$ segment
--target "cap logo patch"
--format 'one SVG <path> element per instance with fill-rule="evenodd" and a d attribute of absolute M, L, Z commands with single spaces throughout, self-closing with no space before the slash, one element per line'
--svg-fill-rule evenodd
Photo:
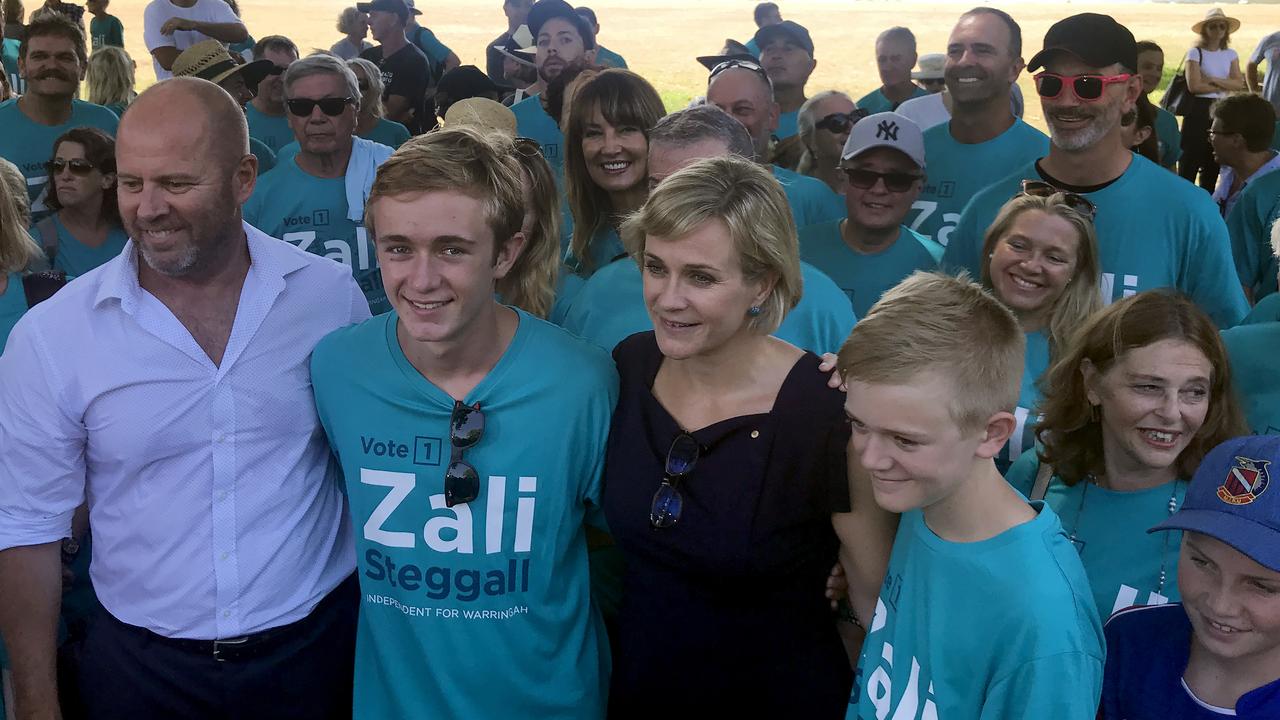
<path fill-rule="evenodd" d="M 1260 461 L 1237 456 L 1224 481 L 1218 488 L 1217 493 L 1220 500 L 1231 505 L 1245 505 L 1254 502 L 1265 490 L 1269 484 L 1268 461 Z"/>
<path fill-rule="evenodd" d="M 899 126 L 895 121 L 889 120 L 884 120 L 879 122 L 876 131 L 877 138 L 895 142 L 898 141 L 898 136 Z"/>

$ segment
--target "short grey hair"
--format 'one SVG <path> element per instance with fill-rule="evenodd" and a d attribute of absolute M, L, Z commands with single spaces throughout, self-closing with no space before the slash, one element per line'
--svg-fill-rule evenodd
<path fill-rule="evenodd" d="M 348 68 L 360 68 L 367 79 L 369 89 L 361 100 L 361 109 L 374 117 L 381 118 L 386 114 L 382 99 L 384 88 L 380 69 L 372 61 L 362 58 L 354 58 L 346 61 Z"/>
<path fill-rule="evenodd" d="M 325 74 L 338 76 L 345 81 L 350 97 L 355 98 L 357 110 L 361 99 L 358 82 L 355 75 L 345 62 L 333 55 L 325 52 L 318 52 L 290 64 L 283 74 L 283 85 L 286 98 L 290 97 L 291 89 L 294 83 L 308 76 Z"/>
<path fill-rule="evenodd" d="M 900 26 L 896 26 L 885 30 L 879 34 L 876 40 L 877 44 L 883 41 L 893 40 L 904 41 L 910 44 L 912 52 L 916 52 L 917 45 L 917 41 L 912 31 L 908 28 Z"/>
<path fill-rule="evenodd" d="M 702 104 L 669 114 L 657 122 L 649 134 L 649 145 L 662 144 L 677 147 L 684 147 L 706 140 L 718 140 L 725 144 L 730 154 L 749 159 L 754 158 L 754 143 L 745 126 L 735 118 L 714 105 Z"/>

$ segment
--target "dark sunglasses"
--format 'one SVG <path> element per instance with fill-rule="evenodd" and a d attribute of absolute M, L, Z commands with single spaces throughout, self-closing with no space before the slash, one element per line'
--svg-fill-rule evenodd
<path fill-rule="evenodd" d="M 815 123 L 815 128 L 826 130 L 835 134 L 841 134 L 849 132 L 855 123 L 868 116 L 867 111 L 857 107 L 854 111 L 847 113 L 833 113 L 825 116 Z"/>
<path fill-rule="evenodd" d="M 1096 101 L 1101 97 L 1107 85 L 1124 82 L 1134 76 L 1130 74 L 1121 74 L 1109 76 L 1093 75 L 1080 75 L 1068 76 L 1047 72 L 1042 72 L 1034 76 L 1038 93 L 1041 97 L 1050 99 L 1058 97 L 1062 93 L 1065 86 L 1069 83 L 1075 96 L 1082 101 Z"/>
<path fill-rule="evenodd" d="M 480 485 L 478 474 L 474 467 L 463 460 L 463 451 L 477 444 L 483 435 L 485 424 L 485 419 L 478 402 L 473 406 L 466 405 L 460 401 L 455 401 L 450 421 L 451 461 L 445 473 L 445 500 L 448 507 L 471 502 L 478 497 Z"/>
<path fill-rule="evenodd" d="M 355 99 L 348 97 L 339 98 L 305 99 L 307 98 L 291 99 L 286 101 L 290 113 L 299 117 L 309 117 L 317 105 L 325 115 L 332 117 L 340 116 L 349 105 L 354 105 Z"/>
<path fill-rule="evenodd" d="M 740 68 L 745 69 L 757 74 L 768 82 L 769 78 L 767 71 L 758 63 L 749 60 L 737 59 L 731 59 L 722 62 L 715 66 L 710 72 L 709 77 L 709 81 L 724 72 L 734 68 Z"/>
<path fill-rule="evenodd" d="M 1061 196 L 1065 205 L 1070 209 L 1082 215 L 1092 221 L 1096 213 L 1096 206 L 1089 200 L 1081 195 L 1073 192 L 1062 190 L 1051 184 L 1043 181 L 1023 179 L 1020 194 L 1037 197 L 1048 198 L 1057 195 Z"/>
<path fill-rule="evenodd" d="M 882 173 L 860 168 L 843 168 L 850 185 L 856 188 L 866 190 L 872 189 L 876 184 L 878 180 L 883 180 L 885 188 L 890 192 L 899 193 L 908 191 L 913 183 L 921 179 L 922 175 L 909 173 Z"/>
<path fill-rule="evenodd" d="M 678 488 L 680 482 L 694 470 L 701 453 L 701 448 L 694 437 L 686 432 L 681 432 L 674 440 L 668 452 L 662 482 L 653 497 L 650 513 L 651 528 L 658 529 L 674 526 L 680 519 L 683 507 L 683 497 Z"/>
<path fill-rule="evenodd" d="M 59 174 L 65 169 L 69 168 L 72 174 L 78 176 L 86 176 L 97 168 L 93 163 L 83 159 L 74 159 L 70 160 L 56 159 L 46 163 L 45 165 L 47 172 L 50 176 Z"/>
<path fill-rule="evenodd" d="M 281 75 L 285 72 L 286 68 L 285 66 L 273 64 L 270 68 L 266 70 L 266 74 L 270 76 L 276 76 Z"/>
<path fill-rule="evenodd" d="M 1207 23 L 1204 27 L 1205 30 L 1226 30 L 1228 26 L 1226 23 L 1216 22 L 1211 23 Z"/>

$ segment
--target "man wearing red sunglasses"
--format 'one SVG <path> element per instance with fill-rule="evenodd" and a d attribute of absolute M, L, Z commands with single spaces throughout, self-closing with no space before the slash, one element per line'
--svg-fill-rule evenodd
<path fill-rule="evenodd" d="M 981 273 L 983 235 L 1002 205 L 1020 190 L 1023 179 L 1039 180 L 1084 196 L 1097 207 L 1095 222 L 1100 253 L 1104 299 L 1109 302 L 1151 288 L 1172 287 L 1188 294 L 1222 327 L 1231 327 L 1242 319 L 1249 308 L 1234 272 L 1226 226 L 1208 194 L 1125 148 L 1120 131 L 1120 115 L 1134 108 L 1143 86 L 1136 72 L 1137 48 L 1132 33 L 1109 16 L 1085 12 L 1059 21 L 1046 32 L 1043 50 L 1030 59 L 1029 69 L 1036 73 L 1036 84 L 1052 139 L 1047 155 L 1026 165 L 977 194 L 962 214 L 944 256 L 944 265 Z"/>

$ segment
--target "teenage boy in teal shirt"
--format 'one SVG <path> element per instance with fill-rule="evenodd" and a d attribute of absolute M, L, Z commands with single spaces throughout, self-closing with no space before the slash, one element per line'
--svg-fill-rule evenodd
<path fill-rule="evenodd" d="M 393 311 L 324 338 L 313 354 L 312 377 L 318 414 L 346 480 L 356 539 L 362 601 L 357 640 L 354 715 L 356 719 L 521 717 L 591 719 L 604 716 L 609 654 L 600 616 L 591 599 L 584 520 L 599 503 L 605 443 L 617 392 L 617 377 L 609 355 L 564 331 L 495 300 L 495 282 L 509 273 L 524 245 L 522 177 L 509 142 L 462 127 L 434 132 L 404 146 L 379 169 L 366 215 Z"/>
<path fill-rule="evenodd" d="M 838 357 L 838 370 L 847 387 L 846 411 L 851 424 L 850 477 L 854 513 L 836 518 L 857 615 L 867 628 L 846 718 L 868 720 L 895 717 L 964 719 L 1031 717 L 1059 720 L 1093 720 L 1102 686 L 1103 634 L 1082 565 L 1053 512 L 1041 502 L 1028 504 L 1001 476 L 993 462 L 1014 428 L 1025 339 L 1014 316 L 988 293 L 966 279 L 919 272 L 885 294 L 855 328 Z M 878 547 L 854 533 L 865 522 L 853 519 L 868 484 L 876 506 L 901 516 L 887 570 L 872 612 L 864 605 L 866 569 L 874 565 Z"/>
<path fill-rule="evenodd" d="M 92 50 L 96 51 L 102 47 L 112 46 L 124 48 L 123 26 L 118 17 L 108 14 L 107 9 L 110 0 L 88 0 L 85 7 L 93 16 L 89 28 Z"/>

